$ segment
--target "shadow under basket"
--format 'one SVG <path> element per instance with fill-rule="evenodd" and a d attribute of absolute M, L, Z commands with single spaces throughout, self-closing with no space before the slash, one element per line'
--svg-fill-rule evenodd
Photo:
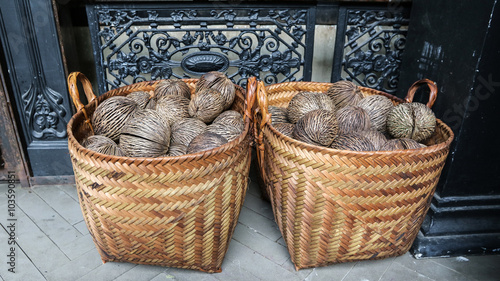
<path fill-rule="evenodd" d="M 259 112 L 254 120 L 259 168 L 266 192 L 270 199 L 275 218 L 296 269 L 316 267 L 337 263 L 384 258 L 401 255 L 409 250 L 419 230 L 428 209 L 448 153 L 453 134 L 450 128 L 440 120 L 437 120 L 436 131 L 426 142 L 427 147 L 418 149 L 389 151 L 366 151 L 362 152 L 339 150 L 311 145 L 288 137 L 279 132 L 272 126 L 267 105 L 286 107 L 293 96 L 302 91 L 324 92 L 333 84 L 310 82 L 291 82 L 272 85 L 265 87 L 261 81 L 257 88 L 257 99 L 259 103 Z M 397 104 L 405 101 L 388 94 L 368 88 L 360 87 L 363 96 L 384 95 Z M 427 80 L 415 84 L 410 90 L 407 101 L 411 101 L 417 86 L 427 83 L 431 89 L 431 102 L 438 92 L 433 82 Z"/>
<path fill-rule="evenodd" d="M 237 222 L 247 189 L 251 155 L 250 149 L 252 125 L 250 119 L 254 96 L 249 92 L 246 101 L 242 88 L 236 85 L 236 97 L 232 108 L 243 114 L 245 121 L 245 131 L 236 139 L 215 149 L 197 153 L 174 157 L 143 158 L 120 157 L 101 154 L 84 148 L 80 142 L 91 133 L 89 118 L 98 104 L 110 97 L 119 95 L 123 96 L 135 91 L 153 91 L 158 81 L 142 82 L 112 90 L 97 98 L 91 92 L 91 85 L 82 73 L 72 73 L 68 78 L 69 89 L 78 110 L 68 124 L 68 146 L 73 166 L 79 199 L 84 219 L 103 262 L 113 261 L 155 265 L 199 270 L 209 272 L 219 272 Z M 80 103 L 76 84 L 79 80 L 82 84 L 89 102 L 85 107 Z M 193 92 L 197 80 L 193 79 L 184 80 Z"/>

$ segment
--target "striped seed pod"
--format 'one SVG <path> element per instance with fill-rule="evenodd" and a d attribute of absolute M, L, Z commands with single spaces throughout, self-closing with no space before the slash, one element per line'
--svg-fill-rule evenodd
<path fill-rule="evenodd" d="M 290 101 L 287 108 L 287 118 L 290 123 L 295 123 L 306 114 L 311 111 L 319 109 L 334 111 L 336 110 L 334 105 L 330 98 L 323 93 L 307 92 L 301 92 L 294 96 Z"/>
<path fill-rule="evenodd" d="M 121 133 L 122 128 L 133 115 L 139 106 L 135 101 L 129 98 L 121 96 L 114 96 L 105 100 L 97 107 L 92 116 L 91 121 L 95 135 L 102 135 L 108 137 L 114 141 L 118 141 Z"/>
<path fill-rule="evenodd" d="M 177 144 L 181 144 L 187 147 L 192 140 L 198 135 L 206 131 L 207 127 L 205 123 L 198 119 L 194 118 L 182 118 L 173 123 L 171 127 L 171 144 L 173 145 Z"/>
<path fill-rule="evenodd" d="M 293 132 L 293 138 L 311 144 L 321 146 L 329 146 L 338 135 L 338 123 L 334 112 L 329 110 L 320 109 L 318 110 L 314 110 L 305 114 L 302 118 L 298 120 Z"/>
<path fill-rule="evenodd" d="M 340 135 L 352 133 L 370 129 L 371 125 L 370 117 L 368 115 L 365 110 L 360 107 L 356 106 L 350 106 L 350 105 L 342 108 L 337 111 L 336 116 L 338 121 L 339 127 L 339 133 Z"/>
<path fill-rule="evenodd" d="M 324 93 L 331 98 L 336 108 L 339 109 L 348 105 L 356 105 L 363 97 L 363 96 L 357 85 L 350 81 L 342 80 L 332 84 L 332 86 Z"/>
<path fill-rule="evenodd" d="M 221 94 L 223 102 L 223 110 L 230 108 L 233 102 L 235 97 L 236 89 L 234 83 L 223 73 L 215 71 L 205 73 L 205 74 L 201 76 L 196 85 L 195 94 L 205 88 L 209 88 L 213 89 L 217 91 Z"/>
<path fill-rule="evenodd" d="M 159 82 L 155 88 L 154 92 L 154 96 L 158 99 L 170 95 L 175 95 L 182 96 L 188 99 L 192 98 L 191 97 L 191 91 L 189 87 L 184 81 L 177 79 L 167 79 L 160 82 Z"/>
<path fill-rule="evenodd" d="M 195 93 L 190 102 L 188 107 L 189 113 L 191 117 L 197 118 L 206 123 L 210 123 L 224 110 L 223 99 L 219 92 L 213 89 L 209 88 L 203 88 Z"/>
<path fill-rule="evenodd" d="M 187 150 L 187 154 L 195 153 L 199 152 L 213 149 L 218 147 L 226 143 L 227 143 L 227 139 L 215 133 L 210 132 L 206 132 L 204 133 L 199 135 L 194 138 L 189 145 Z"/>
<path fill-rule="evenodd" d="M 385 96 L 377 95 L 371 95 L 373 96 L 368 96 L 360 100 L 357 105 L 365 110 L 370 118 L 371 123 L 373 128 L 377 129 L 377 130 L 382 132 L 386 131 L 386 124 L 387 116 L 389 112 L 394 106 L 391 100 Z"/>
<path fill-rule="evenodd" d="M 361 151 L 374 151 L 376 150 L 373 144 L 369 139 L 358 134 L 344 134 L 346 135 L 341 135 L 336 138 L 332 143 L 330 147 L 334 149 L 342 150 Z"/>

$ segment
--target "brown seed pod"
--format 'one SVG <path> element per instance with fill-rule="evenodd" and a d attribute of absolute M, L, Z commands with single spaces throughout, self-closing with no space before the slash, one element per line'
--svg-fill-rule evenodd
<path fill-rule="evenodd" d="M 285 135 L 291 138 L 293 138 L 293 133 L 295 126 L 295 124 L 289 123 L 275 123 L 277 124 L 272 124 L 272 125 L 276 130 Z"/>
<path fill-rule="evenodd" d="M 374 151 L 376 150 L 373 144 L 369 139 L 358 134 L 347 134 L 338 136 L 332 143 L 330 147 L 334 149 L 344 150 L 361 151 Z"/>
<path fill-rule="evenodd" d="M 178 156 L 185 155 L 187 152 L 187 146 L 186 146 L 182 144 L 172 144 L 169 148 L 169 150 L 166 156 Z"/>
<path fill-rule="evenodd" d="M 144 109 L 151 109 L 156 110 L 156 106 L 157 102 L 156 97 L 151 97 L 153 98 L 150 98 L 148 103 L 147 104 Z"/>
<path fill-rule="evenodd" d="M 128 121 L 126 125 L 123 128 L 120 138 L 120 147 L 127 156 L 134 157 L 157 157 L 166 154 L 169 148 L 171 131 L 168 123 L 157 111 L 145 109 L 135 114 L 134 118 Z"/>
<path fill-rule="evenodd" d="M 191 91 L 189 87 L 184 81 L 177 79 L 166 79 L 157 84 L 154 91 L 154 96 L 158 99 L 168 95 L 177 95 L 182 96 L 188 99 L 192 98 L 191 97 Z"/>
<path fill-rule="evenodd" d="M 289 123 L 287 116 L 287 108 L 273 106 L 269 106 L 268 108 L 268 112 L 271 114 L 271 118 L 272 124 L 283 123 Z"/>
<path fill-rule="evenodd" d="M 223 73 L 215 71 L 211 71 L 201 76 L 196 85 L 195 95 L 199 91 L 205 88 L 211 88 L 221 93 L 222 98 L 223 100 L 223 104 L 224 110 L 230 108 L 234 100 L 236 90 L 235 86 L 231 80 Z"/>
<path fill-rule="evenodd" d="M 149 102 L 150 97 L 149 93 L 142 91 L 135 91 L 137 92 L 133 92 L 127 95 L 127 97 L 135 101 L 138 105 L 140 109 L 145 109 L 147 105 Z"/>
<path fill-rule="evenodd" d="M 129 98 L 121 96 L 114 96 L 105 100 L 97 107 L 92 116 L 91 121 L 95 135 L 102 135 L 108 137 L 114 141 L 118 141 L 122 128 L 138 108 L 138 104 L 133 100 Z"/>
<path fill-rule="evenodd" d="M 94 136 L 90 136 L 83 141 L 82 145 L 88 149 L 92 150 L 99 153 L 110 155 L 120 156 L 124 156 L 124 154 L 115 142 L 109 138 L 101 135 L 92 135 Z"/>
<path fill-rule="evenodd" d="M 220 93 L 214 89 L 208 88 L 204 88 L 196 92 L 196 93 L 192 98 L 189 104 L 188 110 L 191 117 L 197 118 L 206 123 L 212 122 L 224 109 L 223 103 L 224 103 L 223 99 Z"/>
<path fill-rule="evenodd" d="M 411 139 L 406 138 L 403 138 L 399 139 L 392 139 L 387 141 L 385 145 L 383 145 L 380 149 L 381 151 L 390 150 L 396 150 L 413 149 L 417 149 L 425 146 Z"/>
<path fill-rule="evenodd" d="M 239 137 L 243 131 L 242 129 L 241 131 L 241 127 L 236 127 L 232 125 L 223 123 L 218 123 L 214 122 L 208 126 L 207 129 L 208 132 L 212 132 L 220 135 L 227 139 L 228 143 L 235 139 Z"/>
<path fill-rule="evenodd" d="M 371 123 L 374 128 L 382 132 L 386 131 L 386 122 L 387 116 L 389 112 L 394 106 L 391 100 L 385 96 L 377 95 L 373 95 L 364 98 L 359 101 L 357 105 L 362 108 L 366 111 L 370 118 Z"/>
<path fill-rule="evenodd" d="M 320 109 L 318 110 L 314 110 L 305 114 L 302 118 L 297 121 L 293 133 L 293 138 L 311 144 L 321 146 L 329 146 L 338 134 L 338 123 L 334 112 L 329 110 Z"/>
<path fill-rule="evenodd" d="M 189 154 L 204 151 L 213 149 L 218 147 L 228 142 L 225 138 L 215 133 L 210 132 L 206 132 L 204 133 L 199 135 L 195 137 L 189 145 L 187 150 L 187 154 Z"/>
<path fill-rule="evenodd" d="M 161 98 L 157 99 L 156 110 L 167 120 L 169 125 L 171 125 L 176 121 L 181 119 L 190 117 L 188 108 L 190 100 L 182 96 L 174 95 L 168 95 Z"/>
<path fill-rule="evenodd" d="M 233 126 L 237 128 L 242 131 L 244 130 L 245 126 L 245 125 L 242 114 L 234 110 L 227 110 L 223 112 L 213 120 L 213 123 L 220 123 Z"/>
<path fill-rule="evenodd" d="M 300 92 L 291 99 L 287 108 L 287 118 L 290 123 L 295 123 L 307 113 L 314 110 L 321 109 L 335 111 L 335 107 L 330 99 L 326 95 L 322 93 L 306 92 Z"/>
<path fill-rule="evenodd" d="M 387 142 L 387 138 L 379 131 L 375 129 L 371 129 L 367 130 L 361 131 L 354 133 L 367 138 L 374 146 L 375 150 L 380 150 L 381 147 Z"/>
<path fill-rule="evenodd" d="M 348 105 L 356 105 L 363 97 L 363 96 L 357 85 L 349 81 L 344 80 L 333 83 L 332 86 L 324 93 L 329 96 L 333 102 L 336 108 L 339 109 Z"/>
<path fill-rule="evenodd" d="M 347 134 L 361 131 L 369 129 L 371 127 L 371 123 L 370 118 L 364 109 L 360 107 L 356 106 L 350 106 L 350 105 L 342 108 L 337 111 L 336 116 L 338 121 L 339 129 L 339 134 L 344 135 L 342 134 Z"/>
<path fill-rule="evenodd" d="M 416 102 L 406 103 L 400 104 L 392 108 L 387 117 L 387 129 L 391 136 L 395 138 L 410 138 L 418 142 L 422 141 L 431 136 L 435 132 L 436 119 L 432 110 L 423 104 Z"/>
<path fill-rule="evenodd" d="M 183 118 L 174 122 L 171 127 L 171 145 L 178 144 L 182 144 L 187 147 L 194 137 L 206 131 L 207 127 L 205 123 L 198 119 L 194 118 Z"/>

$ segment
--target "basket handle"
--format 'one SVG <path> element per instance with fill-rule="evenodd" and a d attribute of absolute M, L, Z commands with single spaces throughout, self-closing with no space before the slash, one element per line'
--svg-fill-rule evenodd
<path fill-rule="evenodd" d="M 254 129 L 256 144 L 257 160 L 259 164 L 260 168 L 261 176 L 265 184 L 267 184 L 267 176 L 265 167 L 264 162 L 264 153 L 263 130 L 264 126 L 271 120 L 271 116 L 268 111 L 268 101 L 267 94 L 265 91 L 265 86 L 262 81 L 258 81 L 257 86 L 256 92 L 256 96 L 258 104 L 258 108 L 255 111 L 256 116 L 259 112 L 262 120 L 258 123 L 260 118 L 254 117 Z"/>
<path fill-rule="evenodd" d="M 94 132 L 90 120 L 89 116 L 88 116 L 84 106 L 80 100 L 80 96 L 77 85 L 78 80 L 82 84 L 85 94 L 89 103 L 93 102 L 97 103 L 97 99 L 93 92 L 91 83 L 88 79 L 83 73 L 77 72 L 73 72 L 69 74 L 67 79 L 69 92 L 77 111 L 82 111 L 85 117 L 85 121 L 90 127 L 93 134 Z"/>
<path fill-rule="evenodd" d="M 405 99 L 406 102 L 411 103 L 418 88 L 423 85 L 427 85 L 430 89 L 429 100 L 426 104 L 428 108 L 432 108 L 432 107 L 436 100 L 437 96 L 438 89 L 436 84 L 435 82 L 428 79 L 423 79 L 415 82 L 410 88 Z"/>
<path fill-rule="evenodd" d="M 263 82 L 259 80 L 257 87 L 257 97 L 259 109 L 262 117 L 261 125 L 260 123 L 259 125 L 261 129 L 266 125 L 264 124 L 268 123 L 271 119 L 271 114 L 269 114 L 268 109 L 268 99 L 267 94 L 265 91 L 265 86 Z"/>
<path fill-rule="evenodd" d="M 252 121 L 254 116 L 253 115 L 253 109 L 255 102 L 257 86 L 257 81 L 256 77 L 249 77 L 247 80 L 247 93 L 245 103 L 246 104 L 245 111 L 244 113 L 247 118 Z"/>

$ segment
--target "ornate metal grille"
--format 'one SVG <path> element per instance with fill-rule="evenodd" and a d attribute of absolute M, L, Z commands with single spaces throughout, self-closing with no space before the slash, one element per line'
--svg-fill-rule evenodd
<path fill-rule="evenodd" d="M 312 50 L 315 8 L 307 6 L 280 8 L 276 6 L 240 7 L 228 9 L 211 6 L 203 6 L 191 9 L 183 9 L 179 7 L 160 8 L 144 4 L 134 6 L 92 5 L 86 6 L 93 43 L 98 76 L 99 90 L 104 92 L 110 89 L 142 81 L 169 78 L 185 78 L 196 77 L 206 72 L 214 70 L 224 72 L 236 83 L 244 86 L 247 77 L 256 76 L 268 83 L 311 79 Z"/>
<path fill-rule="evenodd" d="M 340 13 L 335 54 L 335 60 L 341 62 L 341 67 L 333 68 L 332 81 L 343 79 L 353 81 L 360 85 L 392 93 L 396 92 L 399 80 L 400 66 L 403 52 L 405 47 L 409 18 L 409 8 L 401 6 L 394 9 L 359 9 L 341 8 Z"/>

